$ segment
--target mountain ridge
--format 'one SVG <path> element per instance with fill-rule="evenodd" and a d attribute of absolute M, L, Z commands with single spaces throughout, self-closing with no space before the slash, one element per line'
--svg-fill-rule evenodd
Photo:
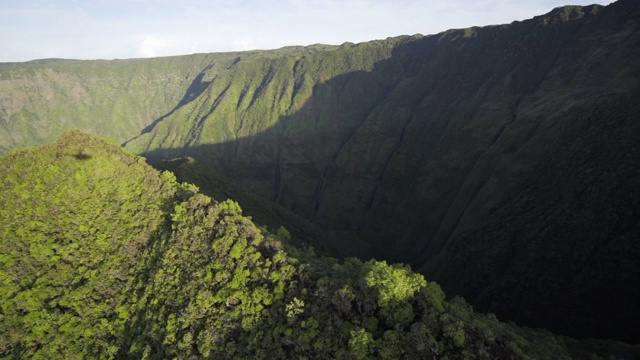
<path fill-rule="evenodd" d="M 315 255 L 311 249 L 292 246 L 287 230 L 281 228 L 276 235 L 256 226 L 233 200 L 219 201 L 203 195 L 192 184 L 179 184 L 171 173 L 155 171 L 140 158 L 129 153 L 110 141 L 72 130 L 46 146 L 16 151 L 0 158 L 0 166 L 7 170 L 0 182 L 0 218 L 6 226 L 0 227 L 0 357 L 7 358 L 181 358 L 256 358 L 415 359 L 441 357 L 473 359 L 582 358 L 633 358 L 640 350 L 637 346 L 601 341 L 580 341 L 497 321 L 496 316 L 475 313 L 460 297 L 447 301 L 440 287 L 404 265 L 354 259 L 342 261 Z"/>

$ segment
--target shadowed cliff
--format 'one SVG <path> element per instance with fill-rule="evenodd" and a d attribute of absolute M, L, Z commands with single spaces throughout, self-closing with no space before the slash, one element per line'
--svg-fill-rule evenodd
<path fill-rule="evenodd" d="M 255 77 L 244 92 L 213 82 L 199 106 L 161 122 L 148 135 L 133 142 L 132 150 L 153 149 L 142 153 L 151 160 L 184 156 L 196 158 L 200 169 L 209 169 L 329 230 L 334 253 L 408 262 L 442 283 L 444 288 L 467 297 L 478 307 L 516 321 L 579 336 L 614 337 L 636 342 L 633 330 L 639 319 L 627 312 L 640 297 L 628 284 L 639 276 L 636 258 L 638 184 L 638 108 L 634 100 L 638 95 L 637 15 L 624 11 L 625 2 L 606 7 L 564 7 L 533 20 L 502 26 L 449 31 L 435 36 L 394 39 L 342 47 L 336 51 L 299 58 L 277 58 L 265 63 L 238 62 L 234 77 Z M 347 61 L 361 65 L 362 70 L 340 73 Z M 389 56 L 369 64 L 372 52 L 385 53 Z M 332 72 L 338 75 L 322 80 Z"/>

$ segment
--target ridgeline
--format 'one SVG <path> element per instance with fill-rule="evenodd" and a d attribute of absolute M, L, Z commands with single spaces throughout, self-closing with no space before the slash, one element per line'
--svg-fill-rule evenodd
<path fill-rule="evenodd" d="M 171 173 L 154 170 L 142 159 L 91 135 L 73 131 L 44 147 L 15 152 L 0 159 L 5 175 L 0 183 L 0 281 L 0 358 L 165 358 L 339 359 L 461 358 L 470 359 L 569 358 L 590 352 L 594 355 L 632 355 L 635 350 L 629 346 L 578 341 L 499 322 L 494 316 L 474 313 L 461 297 L 448 301 L 439 286 L 401 264 L 350 259 L 343 262 L 316 256 L 311 249 L 290 246 L 288 232 L 282 227 L 275 236 L 243 216 L 238 204 L 230 200 L 219 202 L 199 193 L 195 185 L 178 184 Z"/>

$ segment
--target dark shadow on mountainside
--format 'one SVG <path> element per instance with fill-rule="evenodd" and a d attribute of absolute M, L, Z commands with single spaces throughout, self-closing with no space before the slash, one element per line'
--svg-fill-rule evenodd
<path fill-rule="evenodd" d="M 636 101 L 640 96 L 638 14 L 631 1 L 621 1 L 601 10 L 595 7 L 560 9 L 534 20 L 503 26 L 454 30 L 439 35 L 411 39 L 395 47 L 391 58 L 377 62 L 372 71 L 354 71 L 314 84 L 311 96 L 298 111 L 280 118 L 276 125 L 253 135 L 217 144 L 158 149 L 142 153 L 152 163 L 175 170 L 182 181 L 194 182 L 207 192 L 208 182 L 217 177 L 227 184 L 229 196 L 241 192 L 246 199 L 256 196 L 255 209 L 268 206 L 284 220 L 299 219 L 295 226 L 300 237 L 312 228 L 314 245 L 339 257 L 360 256 L 408 263 L 432 280 L 438 281 L 449 295 L 462 295 L 481 311 L 491 311 L 502 319 L 578 337 L 610 338 L 638 343 L 640 289 L 635 285 L 640 276 L 639 259 L 640 177 L 640 107 Z M 216 113 L 214 107 L 203 109 L 193 139 L 198 138 Z M 196 160 L 170 165 L 167 161 L 188 156 Z"/>

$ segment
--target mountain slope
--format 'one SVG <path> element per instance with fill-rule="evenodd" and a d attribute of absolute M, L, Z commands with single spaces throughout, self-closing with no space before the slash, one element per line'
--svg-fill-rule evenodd
<path fill-rule="evenodd" d="M 402 37 L 336 47 L 319 46 L 232 54 L 216 54 L 120 62 L 56 62 L 0 66 L 5 86 L 0 104 L 4 112 L 4 148 L 43 141 L 67 126 L 90 129 L 126 144 L 127 148 L 154 161 L 189 155 L 197 160 L 194 170 L 183 169 L 183 174 L 215 174 L 288 210 L 326 231 L 331 251 L 340 256 L 357 255 L 404 262 L 439 281 L 447 292 L 465 296 L 478 308 L 495 312 L 499 317 L 574 335 L 638 341 L 639 314 L 633 309 L 640 300 L 638 259 L 638 152 L 637 105 L 640 75 L 639 10 L 634 0 L 621 0 L 609 6 L 563 7 L 533 19 L 500 26 L 454 30 L 431 36 Z M 153 82 L 154 74 L 144 81 L 145 93 L 135 94 L 123 117 L 112 110 L 121 102 L 102 96 L 104 108 L 72 99 L 73 88 L 60 85 L 65 114 L 80 114 L 75 125 L 64 121 L 72 115 L 59 116 L 45 97 L 33 96 L 25 103 L 25 90 L 12 84 L 29 84 L 48 73 L 73 74 L 93 66 L 100 81 L 110 83 L 109 73 L 120 63 L 132 66 L 121 73 L 124 80 L 141 73 L 147 64 L 155 74 L 180 74 L 180 81 Z M 114 81 L 119 94 L 131 89 L 126 82 Z M 46 123 L 50 130 L 40 134 L 33 119 Z M 97 122 L 80 115 L 90 109 Z"/>
<path fill-rule="evenodd" d="M 139 134 L 156 121 L 177 107 L 187 104 L 206 84 L 202 78 L 202 73 L 213 61 L 222 63 L 231 62 L 238 56 L 233 53 L 220 54 L 204 54 L 181 57 L 103 61 L 86 61 L 51 59 L 34 61 L 26 63 L 0 63 L 0 154 L 16 147 L 27 147 L 51 142 L 64 131 L 77 128 L 111 138 L 122 143 Z"/>
<path fill-rule="evenodd" d="M 447 290 L 464 296 L 481 309 L 491 310 L 502 317 L 579 336 L 612 337 L 638 342 L 637 325 L 640 319 L 628 312 L 640 299 L 640 293 L 632 285 L 640 276 L 637 220 L 638 184 L 637 118 L 638 60 L 638 12 L 631 2 L 619 2 L 609 7 L 565 7 L 529 21 L 504 26 L 458 30 L 422 38 L 403 38 L 367 43 L 275 64 L 255 70 L 250 60 L 238 62 L 234 76 L 255 77 L 256 94 L 247 108 L 243 93 L 222 92 L 230 85 L 217 84 L 199 110 L 167 118 L 149 133 L 130 144 L 132 149 L 152 158 L 191 155 L 250 189 L 342 235 L 349 232 L 368 242 L 375 257 L 408 262 L 440 281 Z M 313 87 L 305 92 L 305 77 L 313 79 Z M 393 45 L 381 59 L 378 54 Z M 345 245 L 342 254 L 352 254 Z M 175 130 L 191 126 L 188 132 Z"/>
<path fill-rule="evenodd" d="M 463 299 L 446 300 L 438 285 L 427 281 L 405 265 L 352 259 L 339 263 L 334 259 L 317 257 L 312 251 L 289 246 L 285 233 L 275 236 L 256 227 L 233 201 L 218 202 L 197 192 L 191 184 L 177 184 L 171 173 L 159 173 L 134 156 L 105 141 L 77 132 L 70 132 L 48 145 L 0 157 L 0 166 L 7 170 L 0 182 L 0 304 L 0 358 L 247 358 L 424 359 L 437 357 L 480 359 L 570 358 L 587 354 L 595 358 L 610 355 L 634 357 L 639 350 L 622 344 L 581 342 L 498 322 L 494 316 L 474 313 Z"/>

